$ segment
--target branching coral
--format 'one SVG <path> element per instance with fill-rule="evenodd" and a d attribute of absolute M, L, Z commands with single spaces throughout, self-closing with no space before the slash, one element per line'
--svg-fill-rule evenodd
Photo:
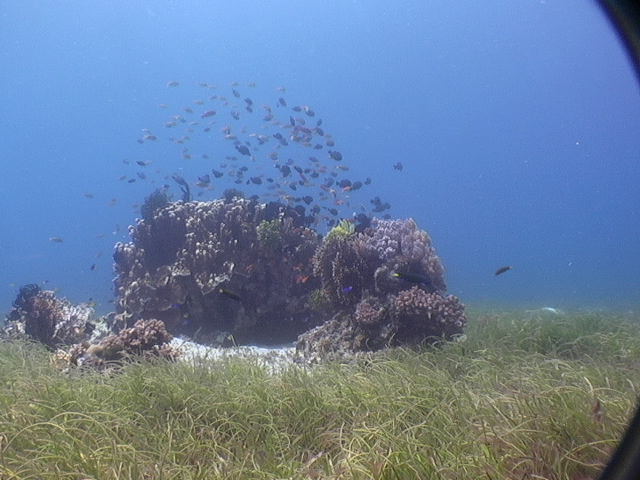
<path fill-rule="evenodd" d="M 391 308 L 391 315 L 394 328 L 394 343 L 421 342 L 431 338 L 449 338 L 454 335 L 462 333 L 463 329 L 466 324 L 466 317 L 464 313 L 464 305 L 453 295 L 444 296 L 437 292 L 431 293 L 425 291 L 416 285 L 410 289 L 402 291 L 393 300 Z"/>
<path fill-rule="evenodd" d="M 409 269 L 416 273 L 424 274 L 428 278 L 432 289 L 443 292 L 447 290 L 444 278 L 444 268 L 432 245 L 431 239 L 427 232 L 420 230 L 413 219 L 401 220 L 383 220 L 374 218 L 371 223 L 371 227 L 366 229 L 360 240 L 363 244 L 362 248 L 370 249 L 376 252 L 379 258 L 397 270 Z"/>
<path fill-rule="evenodd" d="M 380 300 L 374 297 L 368 297 L 359 302 L 355 309 L 354 318 L 355 324 L 361 327 L 368 328 L 380 325 L 382 323 L 387 319 L 387 309 Z"/>

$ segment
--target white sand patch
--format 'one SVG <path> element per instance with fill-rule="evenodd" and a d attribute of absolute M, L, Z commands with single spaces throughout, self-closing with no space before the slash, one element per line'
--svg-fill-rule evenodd
<path fill-rule="evenodd" d="M 260 365 L 266 366 L 271 372 L 277 372 L 294 363 L 296 357 L 296 348 L 292 345 L 273 347 L 246 346 L 228 347 L 214 347 L 200 344 L 181 338 L 174 338 L 170 343 L 171 346 L 179 350 L 182 354 L 180 360 L 198 365 L 202 365 L 210 361 L 223 360 L 227 358 L 244 358 L 254 360 Z"/>

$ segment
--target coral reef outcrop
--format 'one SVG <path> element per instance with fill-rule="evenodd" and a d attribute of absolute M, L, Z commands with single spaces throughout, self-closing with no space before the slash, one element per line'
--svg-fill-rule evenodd
<path fill-rule="evenodd" d="M 54 291 L 44 290 L 34 284 L 22 286 L 13 304 L 13 308 L 7 317 L 7 323 L 3 330 L 3 334 L 13 337 L 26 337 L 40 342 L 50 347 L 74 344 L 88 339 L 94 330 L 95 324 L 92 319 L 94 312 L 93 308 L 87 304 L 81 304 L 75 305 L 66 299 L 57 297 Z"/>
<path fill-rule="evenodd" d="M 464 307 L 457 297 L 445 293 L 444 269 L 427 233 L 419 229 L 414 220 L 383 220 L 375 218 L 360 233 L 341 225 L 328 233 L 313 258 L 314 272 L 321 282 L 321 289 L 312 296 L 318 304 L 322 299 L 334 309 L 330 320 L 300 336 L 297 344 L 298 352 L 305 357 L 313 359 L 356 352 L 377 350 L 389 346 L 412 344 L 449 339 L 462 332 L 466 323 Z"/>
<path fill-rule="evenodd" d="M 343 219 L 323 238 L 310 228 L 303 210 L 274 202 L 265 204 L 237 196 L 237 192 L 227 191 L 223 199 L 209 202 L 169 202 L 158 193 L 150 197 L 146 215 L 130 228 L 132 242 L 115 244 L 115 267 L 116 311 L 99 322 L 90 321 L 94 310 L 87 305 L 74 305 L 35 285 L 25 285 L 17 296 L 4 333 L 27 336 L 52 347 L 75 345 L 59 355 L 69 365 L 91 365 L 99 367 L 133 356 L 151 355 L 175 358 L 175 353 L 167 345 L 173 336 L 189 337 L 197 342 L 223 346 L 238 344 L 279 344 L 295 342 L 299 356 L 310 360 L 378 350 L 386 347 L 436 342 L 451 339 L 463 332 L 466 322 L 464 307 L 457 297 L 446 294 L 445 271 L 429 237 L 413 220 L 358 219 L 358 225 Z"/>
<path fill-rule="evenodd" d="M 158 320 L 140 320 L 131 327 L 123 329 L 117 334 L 109 335 L 97 343 L 83 342 L 75 345 L 67 351 L 58 351 L 57 356 L 58 363 L 62 366 L 89 366 L 101 369 L 111 365 L 117 365 L 126 359 L 145 357 L 161 357 L 173 360 L 178 354 L 169 344 L 173 338 L 167 331 L 163 322 Z"/>
<path fill-rule="evenodd" d="M 319 286 L 313 277 L 310 259 L 320 243 L 319 235 L 305 225 L 308 219 L 297 210 L 275 202 L 264 204 L 229 194 L 225 199 L 208 202 L 174 202 L 155 210 L 151 218 L 139 220 L 130 230 L 132 242 L 116 244 L 114 256 L 115 260 L 118 328 L 127 328 L 142 319 L 160 319 L 172 334 L 194 336 L 203 341 L 210 341 L 222 332 L 229 332 L 238 343 L 276 343 L 294 340 L 297 335 L 319 323 L 321 316 L 307 305 L 309 294 Z"/>

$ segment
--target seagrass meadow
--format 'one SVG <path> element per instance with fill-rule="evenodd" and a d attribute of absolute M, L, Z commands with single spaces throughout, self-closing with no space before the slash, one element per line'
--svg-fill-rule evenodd
<path fill-rule="evenodd" d="M 60 371 L 53 365 L 51 353 L 38 344 L 8 342 L 0 343 L 0 476 L 1 480 L 36 479 L 422 479 L 513 479 L 594 480 L 620 437 L 634 409 L 640 383 L 640 324 L 636 315 L 580 312 L 549 316 L 539 312 L 471 311 L 466 335 L 460 341 L 413 349 L 392 349 L 355 358 L 345 363 L 330 362 L 312 366 L 293 364 L 275 373 L 252 358 L 225 358 L 213 361 L 150 361 L 131 363 L 108 375 L 87 370 Z"/>

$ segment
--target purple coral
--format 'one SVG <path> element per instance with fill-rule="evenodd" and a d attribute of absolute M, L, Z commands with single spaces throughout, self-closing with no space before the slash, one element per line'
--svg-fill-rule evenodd
<path fill-rule="evenodd" d="M 462 333 L 463 329 L 466 324 L 466 317 L 464 311 L 464 306 L 457 297 L 450 295 L 445 296 L 437 292 L 429 293 L 417 286 L 403 291 L 393 299 L 391 310 L 392 321 L 395 329 L 394 340 L 401 343 L 408 342 L 418 342 L 432 338 L 449 338 L 454 335 Z"/>
<path fill-rule="evenodd" d="M 386 320 L 386 316 L 387 310 L 384 306 L 381 301 L 374 297 L 367 297 L 357 304 L 354 315 L 354 322 L 360 326 L 366 328 L 379 325 Z"/>
<path fill-rule="evenodd" d="M 375 251 L 381 260 L 389 264 L 393 264 L 393 268 L 408 268 L 423 273 L 428 277 L 433 288 L 438 291 L 446 292 L 446 284 L 444 278 L 444 268 L 434 248 L 430 237 L 427 232 L 420 230 L 413 219 L 399 220 L 386 220 L 374 218 L 370 226 L 360 237 L 363 247 Z"/>

